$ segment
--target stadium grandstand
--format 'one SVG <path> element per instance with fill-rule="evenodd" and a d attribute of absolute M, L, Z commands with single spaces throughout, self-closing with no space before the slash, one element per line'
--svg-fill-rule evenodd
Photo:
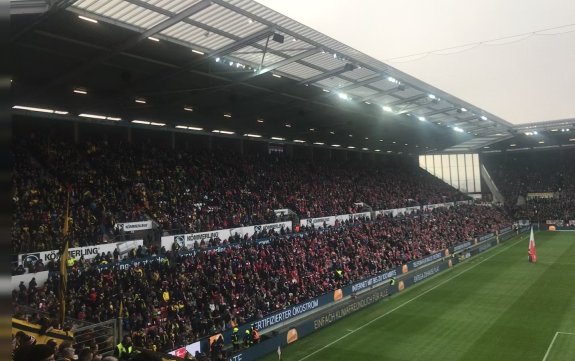
<path fill-rule="evenodd" d="M 398 66 L 360 45 L 346 43 L 328 27 L 271 0 L 11 0 L 10 5 L 11 104 L 13 169 L 11 247 L 12 360 L 19 361 L 194 360 L 198 361 L 423 359 L 430 360 L 572 360 L 575 355 L 575 292 L 573 280 L 575 248 L 575 118 L 512 122 L 449 87 L 449 92 Z"/>

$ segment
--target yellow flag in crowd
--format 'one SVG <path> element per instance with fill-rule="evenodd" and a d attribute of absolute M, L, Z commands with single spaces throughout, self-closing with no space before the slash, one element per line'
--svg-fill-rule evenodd
<path fill-rule="evenodd" d="M 60 254 L 59 274 L 60 278 L 60 283 L 58 293 L 58 298 L 60 306 L 59 313 L 59 324 L 63 327 L 64 323 L 66 308 L 67 274 L 67 262 L 69 257 L 68 246 L 69 222 L 69 191 L 68 193 L 63 230 L 63 234 L 64 244 L 63 248 Z"/>

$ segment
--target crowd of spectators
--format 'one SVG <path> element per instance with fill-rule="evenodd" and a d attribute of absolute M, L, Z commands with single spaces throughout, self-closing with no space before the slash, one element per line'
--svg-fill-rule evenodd
<path fill-rule="evenodd" d="M 59 344 L 53 339 L 48 340 L 45 344 L 39 343 L 34 337 L 27 334 L 22 331 L 18 331 L 14 336 L 12 340 L 12 349 L 13 353 L 12 358 L 15 361 L 70 361 L 74 360 L 83 361 L 118 361 L 118 358 L 111 356 L 102 356 L 99 351 L 97 344 L 84 345 L 75 349 L 72 341 L 68 340 L 61 341 Z"/>
<path fill-rule="evenodd" d="M 375 209 L 387 209 L 465 199 L 464 195 L 421 169 L 415 164 L 409 165 L 404 161 L 386 164 L 374 162 L 325 162 L 319 163 L 296 161 L 281 155 L 240 155 L 230 152 L 216 151 L 212 153 L 161 149 L 105 141 L 87 141 L 75 144 L 54 136 L 38 136 L 32 133 L 15 139 L 13 150 L 15 160 L 14 195 L 15 213 L 12 230 L 13 248 L 14 253 L 58 249 L 61 245 L 61 233 L 68 191 L 70 191 L 70 215 L 73 246 L 81 246 L 112 241 L 115 223 L 152 219 L 158 222 L 164 230 L 177 230 L 181 232 L 199 232 L 272 222 L 277 220 L 273 209 L 289 208 L 303 218 L 353 213 L 362 209 L 357 203 L 363 202 Z"/>
<path fill-rule="evenodd" d="M 178 254 L 168 251 L 164 260 L 121 270 L 117 268 L 99 270 L 89 267 L 74 267 L 68 277 L 67 313 L 75 319 L 97 322 L 119 317 L 121 301 L 123 309 L 122 317 L 124 330 L 132 336 L 134 345 L 156 350 L 166 351 L 258 318 L 291 305 L 296 304 L 364 278 L 484 234 L 511 225 L 511 221 L 501 209 L 494 207 L 461 205 L 453 208 L 439 208 L 406 216 L 381 216 L 375 220 L 355 220 L 324 229 L 307 228 L 299 233 L 272 236 L 269 243 L 241 242 L 239 247 L 227 247 L 220 252 L 208 248 L 201 252 Z M 22 287 L 12 292 L 13 303 L 42 309 L 46 312 L 55 312 L 59 306 L 55 297 L 58 284 L 57 274 L 53 274 L 44 285 Z"/>
<path fill-rule="evenodd" d="M 550 219 L 557 220 L 575 220 L 575 166 L 575 150 L 569 149 L 558 151 L 528 152 L 508 154 L 495 154 L 485 155 L 483 159 L 495 183 L 504 196 L 506 205 L 509 212 L 516 219 L 525 219 L 537 221 Z M 529 193 L 548 193 L 553 197 L 549 198 L 530 196 Z"/>
<path fill-rule="evenodd" d="M 164 359 L 158 355 L 147 350 L 138 350 L 130 348 L 130 352 L 122 353 L 115 351 L 113 355 L 103 355 L 97 344 L 93 342 L 84 344 L 75 344 L 70 340 L 57 341 L 53 338 L 44 343 L 40 343 L 32 336 L 27 334 L 22 331 L 18 331 L 12 338 L 12 360 L 15 361 L 118 361 L 161 361 Z M 186 360 L 197 361 L 208 361 L 207 357 L 195 357 L 191 355 L 186 355 Z M 122 344 L 131 342 L 129 337 L 124 337 Z"/>

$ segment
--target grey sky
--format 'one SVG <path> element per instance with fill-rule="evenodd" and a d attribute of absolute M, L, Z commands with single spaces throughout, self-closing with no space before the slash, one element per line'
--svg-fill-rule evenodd
<path fill-rule="evenodd" d="M 453 95 L 515 124 L 530 122 L 575 118 L 575 0 L 434 0 L 403 0 L 399 1 L 375 0 L 257 0 L 261 3 L 287 16 Z M 551 28 L 572 24 L 572 26 L 544 33 L 556 35 L 536 35 L 523 39 L 517 38 L 480 46 L 456 54 L 417 56 L 412 58 L 394 59 L 400 57 Z"/>

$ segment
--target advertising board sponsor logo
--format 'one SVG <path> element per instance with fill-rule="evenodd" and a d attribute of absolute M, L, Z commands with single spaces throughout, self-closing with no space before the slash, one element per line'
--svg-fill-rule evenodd
<path fill-rule="evenodd" d="M 188 242 L 192 242 L 199 241 L 207 239 L 219 238 L 220 231 L 216 231 L 214 232 L 198 233 L 187 235 L 187 240 Z"/>
<path fill-rule="evenodd" d="M 472 243 L 468 241 L 469 242 L 465 242 L 454 247 L 454 253 L 456 253 L 467 248 L 471 246 Z"/>
<path fill-rule="evenodd" d="M 128 224 L 124 224 L 123 226 L 124 230 L 143 229 L 147 227 L 149 225 L 146 223 L 132 223 Z"/>
<path fill-rule="evenodd" d="M 141 230 L 153 229 L 152 221 L 142 221 L 140 222 L 136 222 L 118 223 L 114 226 L 120 231 L 131 232 Z"/>
<path fill-rule="evenodd" d="M 287 343 L 290 344 L 298 340 L 298 333 L 296 329 L 294 328 L 293 328 L 289 330 L 287 334 Z"/>
<path fill-rule="evenodd" d="M 41 253 L 31 253 L 29 254 L 25 254 L 21 256 L 21 263 L 26 265 L 27 264 L 34 264 L 39 260 L 41 259 L 40 254 Z"/>
<path fill-rule="evenodd" d="M 277 313 L 273 314 L 255 322 L 255 323 L 259 330 L 262 330 L 275 324 L 286 321 L 292 318 L 301 314 L 306 313 L 318 307 L 319 307 L 319 299 L 314 299 L 303 303 L 292 306 L 281 311 Z"/>
<path fill-rule="evenodd" d="M 429 263 L 430 263 L 443 257 L 443 252 L 439 252 L 434 254 L 433 254 L 424 258 L 411 262 L 411 264 L 413 268 L 417 268 Z"/>
<path fill-rule="evenodd" d="M 336 302 L 342 299 L 343 297 L 343 293 L 342 289 L 338 289 L 334 291 L 334 301 Z"/>
<path fill-rule="evenodd" d="M 374 303 L 387 296 L 388 296 L 388 292 L 387 288 L 385 288 L 359 299 L 355 301 L 342 306 L 330 312 L 326 313 L 319 317 L 314 320 L 314 329 L 318 329 L 327 326 L 336 321 L 348 315 L 364 308 Z"/>
<path fill-rule="evenodd" d="M 393 277 L 397 276 L 397 269 L 393 269 L 384 273 L 382 273 L 364 280 L 356 283 L 352 285 L 352 292 L 354 293 L 381 283 Z"/>
<path fill-rule="evenodd" d="M 419 274 L 415 275 L 413 279 L 414 283 L 416 283 L 428 278 L 436 274 L 440 271 L 440 267 L 439 266 L 435 266 Z"/>
<path fill-rule="evenodd" d="M 494 238 L 496 236 L 492 233 L 491 233 L 484 235 L 478 238 L 478 241 L 481 242 Z"/>
<path fill-rule="evenodd" d="M 133 267 L 145 266 L 146 265 L 153 262 L 160 262 L 166 259 L 165 257 L 159 256 L 154 256 L 156 257 L 152 257 L 145 259 L 130 261 L 128 261 L 114 265 L 114 264 L 99 265 L 95 268 L 102 269 L 112 267 L 117 267 L 117 269 L 122 270 L 127 270 Z"/>
<path fill-rule="evenodd" d="M 79 258 L 83 257 L 86 259 L 91 259 L 102 253 L 114 252 L 115 249 L 119 249 L 121 254 L 123 253 L 125 247 L 128 245 L 133 248 L 143 244 L 143 240 L 138 240 L 136 241 L 120 242 L 116 243 L 102 244 L 94 246 L 69 248 L 69 256 L 73 258 Z M 41 260 L 45 263 L 52 261 L 56 261 L 60 258 L 59 250 L 53 250 L 49 251 L 45 251 L 18 255 L 18 259 L 21 264 L 26 260 L 28 262 Z"/>

